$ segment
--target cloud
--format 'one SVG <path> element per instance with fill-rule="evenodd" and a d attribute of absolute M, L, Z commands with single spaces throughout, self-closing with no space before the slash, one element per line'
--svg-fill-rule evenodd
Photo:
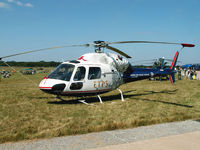
<path fill-rule="evenodd" d="M 22 2 L 18 1 L 16 1 L 16 4 L 19 6 L 23 6 L 24 4 Z"/>
<path fill-rule="evenodd" d="M 17 5 L 17 6 L 26 7 L 34 7 L 34 5 L 30 3 L 24 3 L 18 0 L 6 0 L 10 3 L 13 3 Z"/>
<path fill-rule="evenodd" d="M 30 3 L 26 3 L 25 6 L 28 7 L 35 7 Z"/>
<path fill-rule="evenodd" d="M 10 7 L 10 5 L 6 3 L 2 2 L 0 2 L 0 8 L 4 8 L 9 9 Z"/>

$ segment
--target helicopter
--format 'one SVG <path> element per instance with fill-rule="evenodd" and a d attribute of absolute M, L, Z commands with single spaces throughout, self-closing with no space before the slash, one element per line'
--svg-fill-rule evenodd
<path fill-rule="evenodd" d="M 117 89 L 121 95 L 121 100 L 124 101 L 123 94 L 119 87 L 121 85 L 126 83 L 135 81 L 133 75 L 134 71 L 128 59 L 132 57 L 118 49 L 109 45 L 114 44 L 139 43 L 169 44 L 182 45 L 182 48 L 187 47 L 194 47 L 194 44 L 178 43 L 163 42 L 145 41 L 125 41 L 113 42 L 99 41 L 95 41 L 90 44 L 74 45 L 60 46 L 27 51 L 20 53 L 15 54 L 2 57 L 0 57 L 0 60 L 6 58 L 24 54 L 46 50 L 56 49 L 57 48 L 72 47 L 83 46 L 88 47 L 92 46 L 95 48 L 95 52 L 91 53 L 87 53 L 81 56 L 76 60 L 65 61 L 58 66 L 47 76 L 43 78 L 39 85 L 40 90 L 47 93 L 57 95 L 58 99 L 61 96 L 76 96 L 74 97 L 82 96 L 80 97 L 87 96 L 96 95 L 99 99 L 100 103 L 103 103 L 100 94 L 112 91 Z M 101 49 L 106 48 L 117 53 L 104 53 Z M 176 57 L 173 62 L 174 65 L 178 57 Z M 152 76 L 157 75 L 150 72 Z M 174 75 L 174 72 L 170 73 Z M 178 55 L 178 52 L 175 54 Z M 173 70 L 173 68 L 170 69 Z"/>

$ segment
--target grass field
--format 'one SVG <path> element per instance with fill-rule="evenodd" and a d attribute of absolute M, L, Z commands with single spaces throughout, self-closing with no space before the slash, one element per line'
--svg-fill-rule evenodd
<path fill-rule="evenodd" d="M 131 128 L 146 125 L 190 119 L 200 118 L 200 81 L 194 80 L 195 81 L 185 80 L 177 81 L 175 85 L 171 85 L 170 81 L 165 81 L 161 82 L 157 81 L 149 81 L 147 80 L 135 82 L 121 86 L 120 88 L 124 94 L 125 102 L 122 102 L 118 91 L 115 91 L 102 95 L 103 104 L 100 104 L 96 97 L 88 97 L 86 101 L 95 105 L 90 106 L 77 102 L 75 98 L 61 97 L 67 101 L 61 101 L 55 98 L 57 96 L 46 94 L 40 91 L 38 87 L 39 82 L 45 75 L 43 74 L 27 75 L 35 84 L 22 78 L 17 72 L 10 78 L 0 80 L 0 143 L 15 141 L 46 138 L 68 135 L 72 135 L 109 130 Z"/>

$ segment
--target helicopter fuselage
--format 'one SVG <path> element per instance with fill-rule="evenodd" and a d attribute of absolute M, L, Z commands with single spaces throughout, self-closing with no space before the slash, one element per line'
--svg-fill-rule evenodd
<path fill-rule="evenodd" d="M 42 80 L 39 86 L 42 91 L 49 93 L 58 95 L 73 96 L 77 96 L 96 95 L 111 91 L 119 87 L 123 82 L 122 73 L 124 73 L 120 71 L 126 70 L 128 65 L 128 61 L 115 54 L 95 53 L 90 53 L 82 56 L 76 61 L 70 61 L 64 62 L 58 66 L 55 70 Z"/>

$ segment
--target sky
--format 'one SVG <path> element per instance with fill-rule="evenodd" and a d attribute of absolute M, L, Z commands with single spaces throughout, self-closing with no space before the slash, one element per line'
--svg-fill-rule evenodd
<path fill-rule="evenodd" d="M 193 48 L 184 48 L 181 52 L 179 58 L 182 64 L 191 63 L 200 63 L 200 50 L 199 46 L 200 38 L 200 0 L 58 0 L 0 0 L 0 57 L 31 50 L 57 46 L 91 43 L 96 40 L 102 40 L 111 42 L 118 41 L 130 41 L 134 40 L 139 41 L 159 41 L 185 43 L 191 43 L 197 45 Z M 131 62 L 142 60 L 153 59 L 161 57 L 172 59 L 176 51 L 181 49 L 181 46 L 177 45 L 145 44 L 118 44 L 111 45 L 132 56 Z M 76 59 L 85 53 L 94 52 L 94 47 L 76 47 L 72 48 L 64 48 L 45 51 L 7 58 L 3 61 L 59 61 Z M 104 52 L 111 52 L 109 49 Z"/>

